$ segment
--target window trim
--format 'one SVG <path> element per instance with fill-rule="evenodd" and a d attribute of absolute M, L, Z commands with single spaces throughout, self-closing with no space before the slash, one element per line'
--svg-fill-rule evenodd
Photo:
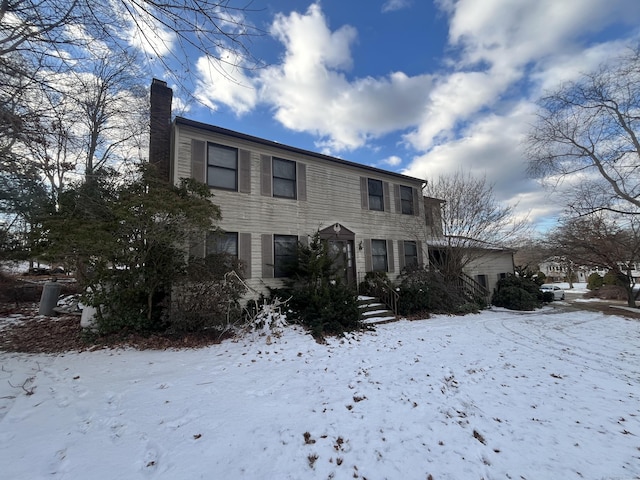
<path fill-rule="evenodd" d="M 226 254 L 239 259 L 239 232 L 228 232 L 208 232 L 205 253 L 206 255 L 215 254 Z M 233 238 L 233 244 L 235 248 L 235 253 L 231 253 L 226 250 L 218 250 L 221 243 L 222 238 Z M 215 241 L 215 246 L 211 244 Z"/>
<path fill-rule="evenodd" d="M 401 208 L 400 207 L 401 214 L 410 215 L 414 215 L 415 213 L 414 197 L 413 188 L 409 186 L 400 185 L 399 188 Z M 408 192 L 409 198 L 407 199 L 403 198 L 403 193 L 405 193 Z M 405 202 L 408 202 L 409 211 L 405 211 Z"/>
<path fill-rule="evenodd" d="M 238 191 L 239 161 L 239 152 L 238 148 L 232 147 L 211 142 L 207 142 L 206 161 L 206 180 L 209 187 L 221 190 L 232 191 Z M 210 155 L 211 147 L 218 148 L 224 150 L 235 151 L 235 168 L 225 167 L 227 166 L 216 165 L 211 162 L 212 156 Z M 235 182 L 233 188 L 215 185 L 210 184 L 210 169 L 214 169 L 234 172 Z"/>
<path fill-rule="evenodd" d="M 384 198 L 384 184 L 382 180 L 375 179 L 371 178 L 367 178 L 367 184 L 368 204 L 369 210 L 378 211 L 385 211 Z M 372 187 L 371 189 L 372 182 L 376 182 L 376 184 L 379 184 L 380 191 L 380 195 L 372 194 Z M 372 205 L 372 200 L 371 202 L 372 197 L 380 199 L 380 208 L 373 208 Z"/>
<path fill-rule="evenodd" d="M 294 235 L 283 235 L 273 234 L 273 274 L 274 278 L 287 278 L 287 277 L 282 270 L 282 260 L 289 258 L 295 258 L 295 252 L 288 254 L 278 254 L 276 247 L 277 243 L 279 239 L 287 239 L 291 241 L 294 247 L 298 245 L 298 236 Z"/>
<path fill-rule="evenodd" d="M 297 192 L 298 185 L 297 176 L 298 166 L 296 161 L 286 159 L 278 157 L 272 157 L 272 196 L 275 198 L 284 198 L 288 199 L 297 200 L 298 195 Z M 276 174 L 275 162 L 289 163 L 293 165 L 293 178 L 289 178 L 278 176 Z M 284 195 L 280 195 L 276 194 L 276 180 L 287 182 L 291 182 L 293 187 L 292 189 L 293 193 L 293 196 Z"/>
<path fill-rule="evenodd" d="M 404 266 L 415 266 L 419 265 L 418 245 L 416 241 L 403 241 Z M 415 250 L 415 255 L 407 255 L 407 244 L 412 245 Z M 415 259 L 415 261 L 408 262 L 408 259 Z"/>
<path fill-rule="evenodd" d="M 371 239 L 371 271 L 378 271 L 389 272 L 389 260 L 388 256 L 389 254 L 387 246 L 387 241 L 383 239 Z M 384 255 L 377 255 L 373 252 L 375 252 L 375 248 L 376 242 L 380 242 L 381 245 L 384 245 Z M 376 263 L 375 259 L 379 257 L 384 257 L 384 269 L 376 268 Z"/>

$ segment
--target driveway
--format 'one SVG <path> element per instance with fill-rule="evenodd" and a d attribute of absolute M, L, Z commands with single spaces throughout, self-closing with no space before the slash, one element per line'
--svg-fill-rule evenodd
<path fill-rule="evenodd" d="M 628 307 L 626 301 L 612 300 L 585 299 L 582 292 L 575 293 L 568 289 L 565 292 L 565 301 L 560 301 L 552 302 L 550 305 L 562 311 L 595 311 L 610 315 L 624 316 L 626 317 L 640 319 L 640 309 L 634 311 Z"/>

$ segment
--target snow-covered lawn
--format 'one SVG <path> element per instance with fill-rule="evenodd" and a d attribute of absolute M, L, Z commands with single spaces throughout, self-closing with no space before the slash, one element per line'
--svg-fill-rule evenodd
<path fill-rule="evenodd" d="M 167 351 L 102 350 L 53 356 L 0 353 L 0 479 L 309 479 L 507 479 L 640 479 L 640 321 L 592 313 L 556 313 L 549 309 L 525 314 L 496 310 L 463 317 L 437 317 L 423 321 L 404 321 L 378 326 L 376 332 L 355 335 L 321 345 L 291 326 L 269 344 L 265 337 L 248 338 L 198 350 Z"/>

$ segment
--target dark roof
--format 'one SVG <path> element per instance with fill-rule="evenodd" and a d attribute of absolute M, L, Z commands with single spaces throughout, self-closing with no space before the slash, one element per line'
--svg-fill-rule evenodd
<path fill-rule="evenodd" d="M 285 150 L 294 153 L 313 157 L 325 161 L 366 170 L 378 173 L 398 177 L 413 182 L 425 182 L 424 180 L 394 172 L 349 161 L 311 151 L 298 148 L 231 130 L 216 126 L 180 117 L 176 117 L 174 121 L 177 124 L 183 125 L 252 142 L 266 146 Z"/>

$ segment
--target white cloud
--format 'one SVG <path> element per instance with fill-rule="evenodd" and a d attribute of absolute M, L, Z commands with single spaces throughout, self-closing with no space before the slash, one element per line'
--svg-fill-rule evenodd
<path fill-rule="evenodd" d="M 437 143 L 450 140 L 458 123 L 474 114 L 483 107 L 494 103 L 499 94 L 511 83 L 512 78 L 505 76 L 496 77 L 489 72 L 455 72 L 439 80 L 439 84 L 433 89 L 429 97 L 429 102 L 425 106 L 420 124 L 416 130 L 404 137 L 417 150 L 427 150 Z"/>
<path fill-rule="evenodd" d="M 162 57 L 170 54 L 176 37 L 176 33 L 160 23 L 151 13 L 150 7 L 143 8 L 135 2 L 126 2 L 126 6 L 120 2 L 116 2 L 110 1 L 114 14 L 118 14 L 127 26 L 125 38 L 128 38 L 131 45 L 148 55 L 155 57 Z"/>
<path fill-rule="evenodd" d="M 382 163 L 389 166 L 394 167 L 398 166 L 402 163 L 402 159 L 395 155 L 393 155 L 383 160 Z"/>
<path fill-rule="evenodd" d="M 411 4 L 411 0 L 387 0 L 382 7 L 382 12 L 388 12 L 400 10 L 409 7 Z"/>
<path fill-rule="evenodd" d="M 574 48 L 585 33 L 599 31 L 613 20 L 623 21 L 637 16 L 640 11 L 638 2 L 627 0 L 565 0 L 561 2 L 554 0 L 540 0 L 533 2 L 515 2 L 511 0 L 487 0 L 480 2 L 473 0 L 460 0 L 454 3 L 450 2 L 440 2 L 445 10 L 451 14 L 449 37 L 451 44 L 464 48 L 464 61 L 468 64 L 480 62 L 489 62 L 494 68 L 503 65 L 523 65 L 532 60 Z"/>
<path fill-rule="evenodd" d="M 312 4 L 304 15 L 295 12 L 287 16 L 278 15 L 271 31 L 285 46 L 286 51 L 282 64 L 268 68 L 260 74 L 262 100 L 274 106 L 276 119 L 289 129 L 311 132 L 321 138 L 316 145 L 331 151 L 348 150 L 363 146 L 370 139 L 383 134 L 413 125 L 418 121 L 431 88 L 431 75 L 409 77 L 400 71 L 383 78 L 366 77 L 350 81 L 345 74 L 352 66 L 351 45 L 356 39 L 356 32 L 351 26 L 343 26 L 332 33 L 318 4 Z"/>
<path fill-rule="evenodd" d="M 495 184 L 496 199 L 512 204 L 519 203 L 518 209 L 521 214 L 541 207 L 544 202 L 540 201 L 541 190 L 537 182 L 527 177 L 526 164 L 521 147 L 521 142 L 527 131 L 528 124 L 532 121 L 534 109 L 531 103 L 524 101 L 513 106 L 509 111 L 502 114 L 493 114 L 484 116 L 471 123 L 460 133 L 458 138 L 434 147 L 426 153 L 417 156 L 403 173 L 428 180 L 434 179 L 441 175 L 448 175 L 462 169 L 476 177 L 486 176 L 489 182 Z"/>
<path fill-rule="evenodd" d="M 257 92 L 254 80 L 247 76 L 245 71 L 242 67 L 243 63 L 242 57 L 234 53 L 218 49 L 217 52 L 218 58 L 207 56 L 200 57 L 196 63 L 198 78 L 195 94 L 196 98 L 211 109 L 216 110 L 219 103 L 228 105 L 237 115 L 241 115 L 252 109 L 257 104 Z M 219 58 L 224 58 L 225 62 L 220 62 Z"/>

